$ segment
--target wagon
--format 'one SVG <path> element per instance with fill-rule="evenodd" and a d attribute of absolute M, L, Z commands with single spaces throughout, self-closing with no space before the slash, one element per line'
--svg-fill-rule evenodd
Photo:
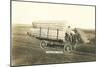
<path fill-rule="evenodd" d="M 63 46 L 63 51 L 64 53 L 71 53 L 76 47 L 77 46 L 77 39 L 75 39 L 75 37 L 72 37 L 70 38 L 70 37 L 66 36 L 65 32 L 59 29 L 53 29 L 48 27 L 48 28 L 43 28 L 43 27 L 40 27 L 40 28 L 34 28 L 34 30 L 37 30 L 38 32 L 37 34 L 36 31 L 34 31 L 31 35 L 28 31 L 27 34 L 32 37 L 35 37 L 36 39 L 40 40 L 40 46 L 42 49 L 46 49 L 47 47 L 49 47 L 49 46 L 54 46 L 57 45 L 56 47 L 59 45 L 59 46 Z M 54 31 L 54 32 L 51 32 L 51 31 Z M 72 42 L 72 40 L 75 42 Z M 45 34 L 44 34 L 45 33 Z M 72 40 L 71 39 L 72 39 Z M 73 39 L 74 39 L 74 40 Z"/>

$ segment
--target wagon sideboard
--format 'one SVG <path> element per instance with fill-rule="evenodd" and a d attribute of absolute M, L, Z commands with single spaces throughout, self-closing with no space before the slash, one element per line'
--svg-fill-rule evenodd
<path fill-rule="evenodd" d="M 65 32 L 63 30 L 59 29 L 45 28 L 39 27 L 41 28 L 35 28 L 31 29 L 32 31 L 31 32 L 33 37 L 36 37 L 37 39 L 44 40 L 53 41 L 57 41 L 62 42 L 63 41 L 65 36 Z"/>

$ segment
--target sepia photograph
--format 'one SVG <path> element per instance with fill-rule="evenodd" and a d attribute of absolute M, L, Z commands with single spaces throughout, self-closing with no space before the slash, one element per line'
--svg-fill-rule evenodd
<path fill-rule="evenodd" d="M 71 63 L 90 62 L 95 62 L 96 60 L 96 16 L 96 6 L 94 5 L 86 5 L 76 4 L 58 3 L 40 2 L 36 1 L 12 0 L 11 3 L 11 66 L 27 66 L 36 65 L 55 64 Z"/>

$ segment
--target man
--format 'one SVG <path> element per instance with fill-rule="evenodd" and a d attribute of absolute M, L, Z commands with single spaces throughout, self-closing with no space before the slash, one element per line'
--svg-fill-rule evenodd
<path fill-rule="evenodd" d="M 65 40 L 68 41 L 72 42 L 72 36 L 76 34 L 75 33 L 71 28 L 69 25 L 66 29 L 66 27 L 64 28 L 65 34 Z"/>

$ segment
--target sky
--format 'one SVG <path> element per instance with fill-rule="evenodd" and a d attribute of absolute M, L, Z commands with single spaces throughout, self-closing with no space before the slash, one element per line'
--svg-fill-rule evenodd
<path fill-rule="evenodd" d="M 32 22 L 36 22 L 41 23 L 51 21 L 57 22 L 55 21 L 61 21 L 65 23 L 70 25 L 72 27 L 82 28 L 91 29 L 95 29 L 95 7 L 93 6 L 85 6 L 71 5 L 55 4 L 39 3 L 22 2 L 19 2 L 13 1 L 12 4 L 12 24 L 32 24 Z"/>

